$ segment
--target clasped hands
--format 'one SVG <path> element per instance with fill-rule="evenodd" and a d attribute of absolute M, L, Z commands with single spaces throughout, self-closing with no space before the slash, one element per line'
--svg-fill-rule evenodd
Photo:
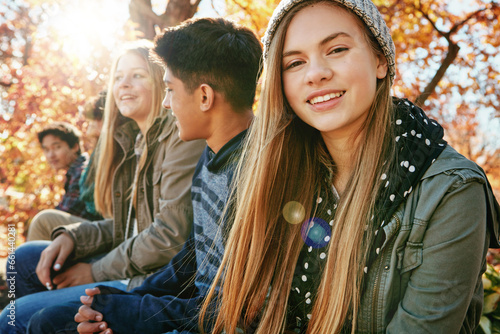
<path fill-rule="evenodd" d="M 75 316 L 74 320 L 79 323 L 77 329 L 79 333 L 84 334 L 100 333 L 101 334 L 111 334 L 114 332 L 109 328 L 107 328 L 107 323 L 103 321 L 103 315 L 96 311 L 91 308 L 94 296 L 101 293 L 98 287 L 94 288 L 85 290 L 86 296 L 82 296 L 80 299 L 83 305 L 80 307 L 78 312 Z"/>

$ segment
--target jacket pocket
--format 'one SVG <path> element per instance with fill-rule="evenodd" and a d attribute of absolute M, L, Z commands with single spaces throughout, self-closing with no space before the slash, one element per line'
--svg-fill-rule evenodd
<path fill-rule="evenodd" d="M 423 256 L 423 243 L 416 243 L 408 241 L 405 247 L 398 251 L 398 269 L 400 269 L 400 274 L 403 274 L 407 272 L 416 268 L 422 264 Z"/>

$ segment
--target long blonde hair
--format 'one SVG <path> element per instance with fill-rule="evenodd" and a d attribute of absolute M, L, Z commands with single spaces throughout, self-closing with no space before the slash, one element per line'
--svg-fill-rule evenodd
<path fill-rule="evenodd" d="M 236 206 L 233 226 L 229 234 L 222 264 L 201 311 L 200 326 L 204 327 L 209 322 L 213 324 L 215 334 L 224 331 L 234 333 L 238 327 L 245 328 L 258 320 L 257 333 L 278 333 L 284 331 L 287 306 L 294 271 L 303 242 L 300 232 L 301 225 L 287 223 L 282 214 L 284 206 L 291 201 L 302 203 L 309 215 L 313 215 L 313 197 L 319 193 L 322 181 L 321 168 L 328 168 L 335 179 L 335 162 L 331 159 L 319 132 L 296 117 L 287 102 L 282 89 L 282 54 L 286 32 L 290 22 L 296 13 L 313 2 L 306 2 L 296 6 L 283 18 L 270 45 L 257 117 L 252 125 L 236 175 Z M 308 333 L 336 333 L 341 330 L 348 316 L 352 315 L 352 331 L 354 332 L 360 300 L 363 270 L 370 241 L 365 234 L 365 225 L 369 223 L 374 207 L 385 159 L 392 155 L 391 132 L 392 103 L 390 94 L 391 80 L 387 77 L 378 81 L 376 95 L 369 112 L 355 157 L 355 168 L 340 201 L 337 211 L 326 263 L 308 327 Z M 367 27 L 359 20 L 375 53 L 384 57 L 380 47 Z M 215 319 L 207 319 L 214 301 L 218 314 Z M 217 286 L 221 286 L 222 295 L 216 293 Z M 342 6 L 328 2 L 345 10 Z"/>
<path fill-rule="evenodd" d="M 151 127 L 155 119 L 160 113 L 162 109 L 162 102 L 165 90 L 165 85 L 163 79 L 164 69 L 157 63 L 149 58 L 149 52 L 153 45 L 150 41 L 137 41 L 127 46 L 124 50 L 115 60 L 111 69 L 107 95 L 104 113 L 104 118 L 102 130 L 96 147 L 97 161 L 97 169 L 95 181 L 95 190 L 94 199 L 97 211 L 107 218 L 113 217 L 113 198 L 112 194 L 114 177 L 115 171 L 120 160 L 118 156 L 119 152 L 119 148 L 117 143 L 114 139 L 114 135 L 119 126 L 123 124 L 126 120 L 120 113 L 116 104 L 113 92 L 113 88 L 115 81 L 114 76 L 118 62 L 123 55 L 132 53 L 142 58 L 146 61 L 149 75 L 153 84 L 151 110 L 148 116 L 147 123 L 147 130 Z M 139 170 L 143 169 L 147 155 L 147 145 L 145 145 L 145 150 L 139 162 Z M 145 132 L 143 138 L 147 138 Z"/>

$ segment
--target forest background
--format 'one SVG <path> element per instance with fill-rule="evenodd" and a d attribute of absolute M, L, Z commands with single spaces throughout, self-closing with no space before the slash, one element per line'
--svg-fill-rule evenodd
<path fill-rule="evenodd" d="M 123 43 L 141 38 L 153 39 L 163 28 L 174 25 L 194 16 L 222 16 L 248 26 L 261 38 L 264 33 L 269 19 L 279 0 L 45 0 L 0 0 L 0 258 L 8 255 L 7 226 L 14 226 L 17 230 L 17 244 L 24 242 L 24 234 L 31 218 L 41 210 L 54 207 L 60 199 L 63 189 L 64 173 L 55 173 L 46 162 L 35 134 L 45 125 L 55 120 L 71 122 L 84 132 L 88 124 L 81 115 L 84 104 L 106 87 L 112 58 Z M 488 175 L 496 194 L 500 198 L 500 1 L 471 0 L 373 0 L 387 20 L 396 45 L 398 65 L 393 95 L 413 100 L 445 127 L 447 141 L 464 155 L 480 164 Z M 96 144 L 84 139 L 85 151 L 90 152 Z"/>

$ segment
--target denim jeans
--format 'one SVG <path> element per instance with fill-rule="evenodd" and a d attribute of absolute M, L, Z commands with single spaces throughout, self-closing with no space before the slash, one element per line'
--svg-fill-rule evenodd
<path fill-rule="evenodd" d="M 29 323 L 26 334 L 78 334 L 76 328 L 78 324 L 74 320 L 74 316 L 78 311 L 78 310 L 81 305 L 80 303 L 67 303 L 67 304 L 44 308 L 33 315 Z M 163 334 L 194 334 L 191 332 L 174 330 Z M 121 333 L 113 331 L 114 334 L 121 334 Z"/>
<path fill-rule="evenodd" d="M 26 334 L 76 334 L 78 333 L 76 329 L 78 323 L 75 322 L 74 317 L 82 303 L 73 302 L 45 308 L 35 313 L 31 318 L 28 325 Z"/>
<path fill-rule="evenodd" d="M 0 315 L 0 333 L 11 334 L 25 333 L 29 320 L 33 314 L 44 308 L 70 302 L 79 302 L 81 296 L 85 295 L 85 289 L 93 287 L 100 284 L 115 287 L 119 289 L 126 290 L 128 285 L 120 281 L 114 281 L 94 283 L 83 285 L 48 291 L 44 285 L 39 281 L 35 271 L 41 252 L 51 243 L 48 241 L 32 241 L 24 244 L 17 248 L 16 253 L 16 270 L 17 274 L 15 274 L 16 297 L 13 303 L 9 304 Z M 84 262 L 91 262 L 91 258 Z M 13 270 L 7 270 L 8 273 Z"/>

